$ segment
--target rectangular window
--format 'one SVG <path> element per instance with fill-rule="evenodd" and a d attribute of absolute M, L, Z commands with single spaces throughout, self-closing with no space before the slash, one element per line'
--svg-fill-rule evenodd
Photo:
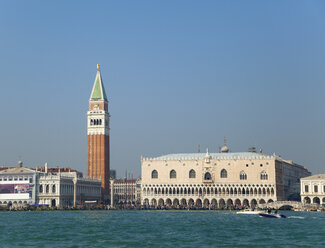
<path fill-rule="evenodd" d="M 308 193 L 309 192 L 309 188 L 308 185 L 305 185 L 305 192 Z"/>
<path fill-rule="evenodd" d="M 314 185 L 314 192 L 317 193 L 318 191 L 318 186 L 316 185 Z"/>

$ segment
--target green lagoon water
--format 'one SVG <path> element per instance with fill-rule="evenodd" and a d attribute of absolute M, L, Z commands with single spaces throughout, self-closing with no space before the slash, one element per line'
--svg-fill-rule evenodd
<path fill-rule="evenodd" d="M 281 212 L 289 217 L 285 219 L 268 219 L 259 217 L 255 215 L 238 215 L 232 211 L 57 211 L 35 212 L 0 212 L 0 247 L 325 247 L 325 213 L 315 212 Z"/>

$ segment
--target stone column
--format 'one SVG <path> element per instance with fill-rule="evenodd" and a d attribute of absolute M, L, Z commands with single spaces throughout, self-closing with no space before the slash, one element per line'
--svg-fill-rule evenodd
<path fill-rule="evenodd" d="M 111 185 L 111 208 L 115 207 L 114 206 L 114 181 L 112 178 L 111 183 L 110 187 Z"/>
<path fill-rule="evenodd" d="M 75 177 L 74 179 L 73 177 L 74 189 L 73 202 L 73 206 L 75 209 L 76 205 L 76 201 L 77 187 L 77 178 Z"/>

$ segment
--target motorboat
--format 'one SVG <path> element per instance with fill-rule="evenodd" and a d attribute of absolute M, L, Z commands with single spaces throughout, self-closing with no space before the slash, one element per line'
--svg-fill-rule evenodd
<path fill-rule="evenodd" d="M 275 213 L 260 213 L 258 214 L 262 217 L 269 218 L 286 218 L 286 216 L 281 214 Z"/>
<path fill-rule="evenodd" d="M 245 209 L 243 210 L 237 211 L 236 214 L 252 214 L 256 215 L 264 212 L 258 210 L 252 209 Z"/>

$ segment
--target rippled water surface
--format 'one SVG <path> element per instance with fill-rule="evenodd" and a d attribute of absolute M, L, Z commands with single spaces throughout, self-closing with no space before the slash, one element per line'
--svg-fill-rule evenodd
<path fill-rule="evenodd" d="M 0 212 L 0 247 L 325 247 L 325 213 L 313 212 L 281 212 L 289 217 L 285 219 L 267 219 L 252 215 L 238 215 L 234 212 L 228 211 L 52 211 L 47 212 Z"/>

